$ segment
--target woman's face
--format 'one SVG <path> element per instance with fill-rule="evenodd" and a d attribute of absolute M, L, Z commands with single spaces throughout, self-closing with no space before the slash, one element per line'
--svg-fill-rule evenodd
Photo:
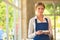
<path fill-rule="evenodd" d="M 41 5 L 37 7 L 36 10 L 37 15 L 43 15 L 44 9 L 45 8 Z"/>

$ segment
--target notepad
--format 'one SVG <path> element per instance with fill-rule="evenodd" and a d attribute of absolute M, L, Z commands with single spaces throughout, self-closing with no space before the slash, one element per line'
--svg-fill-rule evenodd
<path fill-rule="evenodd" d="M 43 32 L 49 32 L 47 30 L 43 30 Z"/>

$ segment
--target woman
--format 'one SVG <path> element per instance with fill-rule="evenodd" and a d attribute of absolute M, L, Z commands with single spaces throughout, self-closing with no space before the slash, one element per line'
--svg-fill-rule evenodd
<path fill-rule="evenodd" d="M 28 34 L 28 38 L 33 38 L 33 40 L 50 40 L 49 35 L 50 34 L 52 34 L 51 22 L 49 18 L 43 15 L 44 9 L 45 9 L 45 5 L 43 3 L 39 2 L 38 1 L 35 5 L 35 10 L 36 16 L 30 19 L 29 24 Z"/>

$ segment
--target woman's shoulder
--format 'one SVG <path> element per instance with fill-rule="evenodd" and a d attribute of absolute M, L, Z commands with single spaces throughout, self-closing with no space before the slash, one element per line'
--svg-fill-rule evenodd
<path fill-rule="evenodd" d="M 35 16 L 31 18 L 30 17 L 30 21 L 34 22 L 36 18 L 36 16 Z"/>
<path fill-rule="evenodd" d="M 44 19 L 45 17 L 48 21 L 52 21 L 51 20 L 48 16 L 44 16 Z"/>

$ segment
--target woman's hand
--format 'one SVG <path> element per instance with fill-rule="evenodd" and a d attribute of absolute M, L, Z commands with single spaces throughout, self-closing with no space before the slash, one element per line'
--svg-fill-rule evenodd
<path fill-rule="evenodd" d="M 38 30 L 36 33 L 36 35 L 40 35 L 43 34 L 42 30 Z"/>
<path fill-rule="evenodd" d="M 49 30 L 43 31 L 42 30 L 38 30 L 36 33 L 35 31 L 36 35 L 46 34 L 46 35 L 50 33 L 50 31 Z"/>

